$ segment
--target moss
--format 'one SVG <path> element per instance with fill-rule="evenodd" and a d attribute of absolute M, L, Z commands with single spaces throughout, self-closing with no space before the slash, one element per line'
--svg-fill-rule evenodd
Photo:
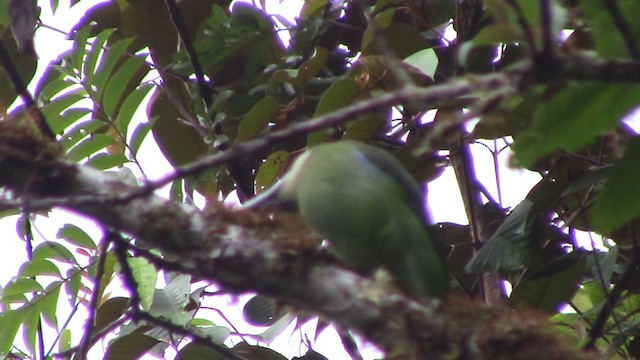
<path fill-rule="evenodd" d="M 595 354 L 582 351 L 571 340 L 555 330 L 548 321 L 548 315 L 531 311 L 521 310 L 516 311 L 506 306 L 490 306 L 456 298 L 448 301 L 444 309 L 451 344 L 458 346 L 452 349 L 450 359 L 540 359 L 549 360 L 596 359 Z"/>
<path fill-rule="evenodd" d="M 28 122 L 14 119 L 10 120 L 6 119 L 0 122 L 0 185 L 5 186 L 18 194 L 25 193 L 36 195 L 59 195 L 64 194 L 66 186 L 72 185 L 72 180 L 75 175 L 76 169 L 72 164 L 67 164 L 60 161 L 64 152 L 59 144 L 41 135 L 38 129 Z"/>
<path fill-rule="evenodd" d="M 204 214 L 207 223 L 209 227 L 208 231 L 213 239 L 217 235 L 226 233 L 229 226 L 238 225 L 250 232 L 255 232 L 256 236 L 272 242 L 278 252 L 298 254 L 318 251 L 322 238 L 309 229 L 300 215 L 286 212 L 257 212 L 245 210 L 232 210 L 220 203 L 209 205 Z"/>

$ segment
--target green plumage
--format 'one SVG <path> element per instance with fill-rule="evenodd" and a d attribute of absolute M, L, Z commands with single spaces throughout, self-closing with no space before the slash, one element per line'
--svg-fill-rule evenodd
<path fill-rule="evenodd" d="M 357 271 L 367 274 L 379 267 L 384 267 L 394 276 L 398 284 L 416 297 L 441 296 L 446 290 L 446 271 L 440 255 L 430 238 L 424 225 L 425 215 L 422 205 L 422 192 L 411 176 L 394 157 L 381 149 L 350 141 L 341 141 L 337 143 L 318 145 L 299 158 L 291 169 L 265 198 L 296 203 L 301 214 L 310 227 L 330 240 L 331 248 L 336 255 Z"/>

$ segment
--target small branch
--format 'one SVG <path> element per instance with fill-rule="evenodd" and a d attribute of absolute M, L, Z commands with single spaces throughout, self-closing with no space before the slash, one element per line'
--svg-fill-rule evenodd
<path fill-rule="evenodd" d="M 483 204 L 481 190 L 475 185 L 480 183 L 477 178 L 475 170 L 475 166 L 469 144 L 463 138 L 461 143 L 456 150 L 451 156 L 452 160 L 452 166 L 456 175 L 469 222 L 471 237 L 476 250 L 479 249 L 482 244 L 488 240 L 482 237 L 484 225 L 480 220 L 480 214 Z M 486 273 L 480 275 L 480 277 L 484 299 L 487 304 L 498 304 L 503 302 L 503 295 L 500 279 L 496 273 Z"/>
<path fill-rule="evenodd" d="M 21 221 L 17 223 L 22 227 L 20 230 L 23 234 L 23 239 L 25 242 L 27 257 L 28 261 L 33 261 L 33 234 L 31 224 L 30 214 L 30 210 L 26 206 L 21 215 Z M 45 359 L 44 339 L 43 335 L 42 318 L 40 315 L 37 322 L 37 345 L 39 354 L 41 359 Z M 33 298 L 37 297 L 37 292 L 32 292 Z M 35 275 L 30 279 L 36 280 Z"/>
<path fill-rule="evenodd" d="M 98 332 L 94 334 L 94 339 L 99 339 L 107 334 L 112 332 L 123 325 L 130 317 L 129 313 L 125 313 L 124 316 L 113 322 Z M 79 346 L 76 346 L 62 352 L 56 353 L 51 354 L 50 358 L 57 359 L 69 359 L 74 357 L 79 350 Z"/>
<path fill-rule="evenodd" d="M 139 311 L 133 311 L 132 315 L 133 321 L 144 321 L 156 325 L 172 333 L 191 338 L 193 342 L 210 348 L 224 357 L 224 359 L 237 360 L 244 360 L 246 359 L 234 353 L 226 346 L 215 343 L 205 336 L 198 334 L 193 330 L 187 329 L 181 326 L 177 325 L 166 319 L 154 316 L 146 312 L 137 310 Z"/>
<path fill-rule="evenodd" d="M 175 0 L 165 0 L 165 4 L 167 8 L 171 20 L 175 27 L 181 42 L 183 45 L 188 56 L 194 71 L 201 96 L 208 110 L 212 106 L 212 95 L 210 87 L 205 78 L 204 72 L 200 63 L 196 50 L 194 46 L 187 26 Z"/>
<path fill-rule="evenodd" d="M 618 83 L 635 83 L 640 82 L 640 62 L 628 60 L 610 59 L 603 59 L 591 56 L 576 54 L 568 56 L 559 56 L 550 60 L 553 66 L 547 67 L 537 67 L 533 69 L 534 75 L 538 80 L 543 82 L 550 81 L 558 81 L 562 79 L 568 80 L 587 81 L 598 81 Z"/>
<path fill-rule="evenodd" d="M 76 355 L 79 360 L 83 360 L 87 358 L 87 354 L 92 343 L 92 333 L 94 326 L 97 309 L 101 294 L 100 290 L 102 278 L 104 274 L 106 258 L 107 258 L 107 252 L 110 242 L 106 236 L 101 241 L 99 248 L 99 252 L 95 278 L 94 281 L 94 286 L 89 303 L 87 307 L 88 314 L 87 315 L 87 319 L 85 323 L 85 330 Z"/>
<path fill-rule="evenodd" d="M 107 230 L 107 233 L 105 237 L 105 242 L 113 243 L 114 252 L 119 264 L 120 264 L 124 287 L 128 289 L 130 294 L 130 305 L 133 310 L 136 311 L 141 308 L 141 300 L 138 291 L 138 285 L 128 261 L 127 252 L 127 247 L 123 244 L 124 242 L 120 235 L 111 230 Z"/>
<path fill-rule="evenodd" d="M 613 21 L 625 43 L 625 44 L 630 55 L 635 61 L 640 61 L 640 52 L 636 44 L 636 39 L 631 30 L 625 18 L 620 9 L 616 0 L 602 0 L 607 10 L 613 19 Z"/>
<path fill-rule="evenodd" d="M 46 358 L 48 359 L 55 358 L 55 356 L 52 356 L 54 350 L 59 343 L 61 337 L 62 331 L 68 327 L 71 320 L 72 320 L 76 313 L 78 309 L 78 303 L 77 301 L 74 305 L 65 322 L 61 328 L 57 330 L 57 332 L 56 336 L 54 340 L 51 344 L 49 349 L 46 354 Z"/>
<path fill-rule="evenodd" d="M 497 148 L 497 141 L 495 138 L 493 141 L 493 149 L 490 151 L 492 155 L 496 185 L 496 187 L 498 198 L 497 204 L 502 207 L 503 206 L 502 185 L 500 173 L 499 158 L 500 153 Z M 492 203 L 496 204 L 496 201 L 492 199 Z M 487 196 L 489 192 L 485 192 L 485 196 Z"/>
<path fill-rule="evenodd" d="M 555 44 L 553 30 L 553 22 L 552 5 L 549 0 L 540 0 L 540 11 L 542 23 L 543 41 L 542 47 L 542 51 L 540 55 L 546 58 L 553 58 L 554 54 Z"/>
<path fill-rule="evenodd" d="M 347 330 L 339 329 L 338 334 L 343 344 L 344 349 L 353 360 L 364 360 L 360 352 L 357 344 L 353 336 Z"/>
<path fill-rule="evenodd" d="M 187 53 L 195 74 L 199 90 L 208 112 L 213 104 L 211 89 L 207 81 L 189 32 L 188 28 L 180 11 L 175 0 L 165 0 L 166 5 L 172 22 L 176 28 L 179 37 Z M 253 194 L 252 184 L 248 181 L 244 180 L 243 169 L 239 164 L 228 162 L 227 169 L 231 178 L 235 184 L 238 196 L 241 201 Z M 224 132 L 220 123 L 215 123 L 213 130 L 217 140 L 212 144 L 216 149 L 223 152 L 230 148 L 228 136 Z"/>
<path fill-rule="evenodd" d="M 529 51 L 531 56 L 535 56 L 537 52 L 536 47 L 536 43 L 534 33 L 526 19 L 523 11 L 519 3 L 515 0 L 506 0 L 506 2 L 514 11 L 516 15 L 516 19 L 522 30 L 525 37 L 527 43 L 527 47 Z"/>
<path fill-rule="evenodd" d="M 595 349 L 595 344 L 598 338 L 602 336 L 604 327 L 609 317 L 618 303 L 621 297 L 623 292 L 633 277 L 637 272 L 640 265 L 640 249 L 636 248 L 633 260 L 628 265 L 619 281 L 615 285 L 610 294 L 606 297 L 606 301 L 589 331 L 588 336 L 588 340 L 584 346 L 585 349 Z"/>

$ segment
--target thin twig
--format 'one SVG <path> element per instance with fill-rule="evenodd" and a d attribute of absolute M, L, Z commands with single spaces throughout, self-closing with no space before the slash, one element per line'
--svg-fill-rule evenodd
<path fill-rule="evenodd" d="M 102 329 L 94 334 L 94 339 L 99 339 L 103 337 L 107 334 L 122 326 L 124 323 L 130 319 L 130 315 L 125 312 L 124 316 L 114 321 L 107 326 Z M 79 346 L 75 346 L 67 350 L 57 353 L 53 353 L 50 357 L 54 359 L 68 359 L 73 357 L 79 350 Z"/>
<path fill-rule="evenodd" d="M 223 345 L 215 343 L 209 338 L 195 333 L 195 332 L 175 324 L 170 321 L 163 318 L 157 317 L 143 311 L 134 311 L 131 315 L 135 321 L 145 321 L 158 326 L 172 333 L 175 333 L 184 336 L 190 337 L 193 342 L 210 348 L 215 351 L 224 356 L 224 359 L 239 360 L 244 360 L 246 359 L 234 353 L 227 347 Z"/>
<path fill-rule="evenodd" d="M 555 44 L 553 30 L 553 19 L 552 8 L 551 4 L 549 0 L 540 0 L 540 10 L 543 36 L 542 51 L 541 55 L 547 58 L 553 58 L 554 54 Z"/>
<path fill-rule="evenodd" d="M 60 338 L 63 330 L 67 328 L 72 319 L 75 315 L 79 307 L 79 302 L 76 302 L 73 307 L 62 327 L 58 330 L 56 336 L 54 340 L 51 344 L 49 349 L 46 354 L 46 358 L 55 358 L 55 356 L 52 356 L 55 347 L 59 345 Z"/>
<path fill-rule="evenodd" d="M 111 230 L 107 230 L 105 238 L 109 242 L 113 243 L 114 252 L 120 266 L 123 280 L 124 287 L 128 289 L 130 296 L 130 307 L 134 310 L 140 309 L 141 301 L 138 291 L 138 285 L 128 261 L 127 252 L 127 247 L 123 244 L 125 243 L 119 234 Z"/>
<path fill-rule="evenodd" d="M 33 234 L 31 226 L 30 211 L 26 206 L 22 214 L 22 222 L 18 222 L 23 226 L 21 230 L 23 233 L 26 249 L 27 257 L 28 261 L 33 261 Z M 37 327 L 37 341 L 38 351 L 41 359 L 45 359 L 44 339 L 43 335 L 42 318 L 41 316 L 38 316 Z M 32 293 L 34 299 L 38 296 L 37 292 Z M 31 279 L 36 280 L 36 276 L 32 276 Z"/>
<path fill-rule="evenodd" d="M 602 0 L 607 10 L 613 19 L 614 24 L 617 28 L 620 34 L 623 39 L 631 57 L 635 60 L 640 60 L 640 52 L 636 44 L 636 38 L 633 34 L 623 14 L 618 5 L 617 1 L 613 0 Z"/>
<path fill-rule="evenodd" d="M 208 110 L 212 104 L 212 95 L 210 87 L 205 78 L 204 72 L 198 57 L 197 52 L 193 43 L 187 26 L 175 0 L 165 0 L 165 3 L 172 22 L 175 27 L 181 42 L 184 47 L 194 71 L 200 94 Z"/>
<path fill-rule="evenodd" d="M 0 42 L 0 62 L 13 86 L 16 93 L 22 100 L 31 118 L 42 134 L 53 141 L 57 138 L 49 126 L 44 116 L 36 104 L 31 94 L 27 89 L 18 72 L 7 50 L 2 42 Z"/>
<path fill-rule="evenodd" d="M 606 298 L 606 304 L 601 309 L 588 334 L 588 340 L 583 347 L 586 349 L 594 349 L 597 339 L 603 335 L 603 329 L 609 317 L 612 313 L 614 308 L 618 303 L 623 292 L 637 271 L 640 264 L 640 249 L 636 248 L 633 260 L 628 265 L 619 281 L 615 285 L 610 294 Z"/>
<path fill-rule="evenodd" d="M 535 40 L 534 33 L 526 19 L 525 15 L 519 3 L 515 0 L 506 0 L 507 4 L 512 7 L 516 15 L 516 19 L 522 30 L 524 34 L 527 43 L 527 47 L 529 50 L 531 56 L 533 56 L 537 53 Z"/>
<path fill-rule="evenodd" d="M 98 302 L 100 299 L 100 290 L 102 278 L 104 274 L 106 258 L 107 258 L 107 250 L 110 243 L 106 236 L 101 241 L 99 248 L 98 260 L 94 282 L 94 286 L 87 309 L 88 312 L 85 324 L 85 332 L 79 346 L 76 357 L 80 360 L 86 359 L 92 342 L 92 331 L 94 327 L 95 318 L 97 313 Z"/>

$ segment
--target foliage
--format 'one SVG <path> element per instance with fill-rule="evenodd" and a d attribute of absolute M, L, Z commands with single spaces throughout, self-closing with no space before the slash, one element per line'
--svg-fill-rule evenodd
<path fill-rule="evenodd" d="M 69 34 L 74 46 L 49 65 L 43 75 L 34 80 L 36 62 L 31 54 L 20 52 L 7 29 L 24 15 L 8 8 L 13 1 L 0 1 L 0 40 L 9 63 L 0 74 L 0 115 L 4 121 L 26 121 L 39 111 L 69 160 L 137 183 L 130 169 L 144 169 L 138 157 L 142 142 L 152 136 L 167 160 L 178 170 L 171 187 L 171 200 L 189 205 L 196 193 L 205 197 L 209 209 L 235 191 L 242 202 L 273 184 L 303 148 L 330 141 L 349 139 L 375 144 L 393 152 L 420 182 L 433 181 L 449 165 L 456 173 L 470 224 L 443 223 L 432 226 L 432 233 L 442 242 L 455 283 L 453 292 L 496 303 L 504 296 L 514 309 L 534 308 L 557 323 L 557 337 L 563 332 L 588 347 L 621 358 L 640 358 L 638 339 L 639 248 L 637 238 L 640 210 L 636 160 L 640 151 L 637 134 L 629 125 L 640 102 L 640 25 L 632 17 L 640 12 L 638 1 L 502 0 L 363 1 L 306 1 L 294 24 L 259 5 L 224 0 L 165 2 L 146 0 L 111 0 L 92 7 Z M 143 242 L 110 228 L 103 239 L 96 239 L 74 224 L 63 225 L 54 241 L 34 242 L 31 226 L 33 219 L 47 214 L 30 210 L 28 197 L 4 183 L 17 178 L 28 188 L 32 174 L 0 175 L 2 215 L 21 214 L 17 234 L 30 245 L 29 259 L 2 289 L 0 300 L 0 353 L 22 357 L 83 354 L 107 338 L 105 359 L 135 358 L 144 353 L 159 354 L 174 345 L 180 358 L 285 358 L 273 350 L 242 342 L 230 348 L 225 341 L 233 335 L 228 326 L 195 316 L 208 292 L 194 286 L 191 276 L 172 272 L 171 261 L 155 262 L 117 244 L 124 238 L 148 254 Z M 470 146 L 483 143 L 496 156 L 509 156 L 511 165 L 539 173 L 540 180 L 511 214 L 483 188 L 474 171 L 488 165 L 474 162 Z M 188 171 L 190 163 L 264 140 L 260 151 L 243 153 L 221 165 Z M 276 320 L 293 309 L 269 299 L 257 309 L 245 309 L 248 318 L 282 327 Z M 89 319 L 81 340 L 61 319 L 62 307 L 87 309 Z M 10 107 L 17 99 L 29 98 L 16 84 L 36 82 L 32 104 Z M 578 244 L 578 233 L 604 239 L 599 249 L 587 250 Z M 131 298 L 116 296 L 105 289 L 119 280 L 130 287 Z M 501 286 L 494 273 L 514 287 L 511 293 L 492 292 L 479 284 Z M 167 286 L 156 289 L 158 271 L 166 276 Z M 54 343 L 42 341 L 45 330 L 56 334 Z M 487 247 L 472 261 L 477 245 L 487 242 Z M 134 114 L 145 105 L 147 118 L 139 120 Z M 300 324 L 311 317 L 306 313 L 297 313 Z M 278 34 L 286 31 L 291 37 L 287 44 Z M 468 133 L 465 126 L 476 119 L 478 124 Z M 312 350 L 302 358 L 322 358 Z M 18 345 L 18 332 L 23 331 L 24 345 Z M 58 1 L 47 4 L 55 11 Z M 317 333 L 328 325 L 321 321 Z"/>

